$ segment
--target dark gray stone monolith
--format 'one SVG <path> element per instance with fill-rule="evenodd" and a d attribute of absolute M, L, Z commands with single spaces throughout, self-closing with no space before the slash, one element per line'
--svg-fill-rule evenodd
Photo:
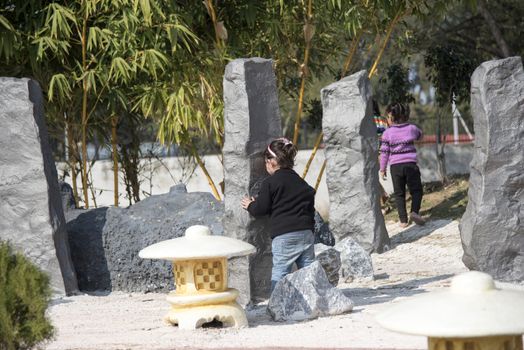
<path fill-rule="evenodd" d="M 223 83 L 224 97 L 225 140 L 223 148 L 223 155 L 225 190 L 224 195 L 225 213 L 223 221 L 224 235 L 242 240 L 252 244 L 257 248 L 257 252 L 249 258 L 249 263 L 230 264 L 231 274 L 241 276 L 243 270 L 246 277 L 245 281 L 238 280 L 231 286 L 240 290 L 240 303 L 244 305 L 246 300 L 268 297 L 270 286 L 271 258 L 271 242 L 266 219 L 254 219 L 239 205 L 243 196 L 256 196 L 261 183 L 268 175 L 265 169 L 263 152 L 271 140 L 281 136 L 281 125 L 275 75 L 272 68 L 272 61 L 260 58 L 234 60 L 226 66 Z"/>
<path fill-rule="evenodd" d="M 330 201 L 329 216 L 329 226 L 337 243 L 349 236 L 356 240 L 367 252 L 375 251 L 381 252 L 389 248 L 389 238 L 380 208 L 380 196 L 378 172 L 378 141 L 376 131 L 376 127 L 372 118 L 372 94 L 371 87 L 366 71 L 361 71 L 321 89 L 321 94 L 323 110 L 323 119 L 322 123 L 325 146 L 325 155 L 327 160 L 326 177 Z"/>
<path fill-rule="evenodd" d="M 0 240 L 10 242 L 15 250 L 22 253 L 49 275 L 53 293 L 68 294 L 77 291 L 77 282 L 70 255 L 61 196 L 58 184 L 56 169 L 49 143 L 47 129 L 44 117 L 43 97 L 37 82 L 28 79 L 0 78 L 0 172 Z"/>
<path fill-rule="evenodd" d="M 475 142 L 473 159 L 470 165 L 469 199 L 466 211 L 460 223 L 460 231 L 464 251 L 463 260 L 468 268 L 485 272 L 502 281 L 524 281 L 524 72 L 520 56 L 485 62 L 476 69 L 471 79 L 471 109 L 474 120 Z"/>

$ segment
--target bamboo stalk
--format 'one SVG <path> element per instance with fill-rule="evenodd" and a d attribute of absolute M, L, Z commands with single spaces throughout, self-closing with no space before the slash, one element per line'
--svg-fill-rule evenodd
<path fill-rule="evenodd" d="M 324 160 L 323 164 L 321 168 L 315 185 L 315 191 L 317 191 L 321 181 L 321 179 L 323 175 L 325 168 L 326 168 L 327 160 Z"/>
<path fill-rule="evenodd" d="M 321 142 L 323 137 L 323 133 L 321 131 L 317 138 L 312 152 L 306 165 L 302 176 L 303 180 L 305 178 L 309 170 L 311 164 L 315 156 L 319 146 Z"/>
<path fill-rule="evenodd" d="M 198 164 L 204 173 L 205 176 L 211 188 L 213 194 L 216 199 L 220 201 L 221 199 L 220 195 L 215 185 L 213 180 L 210 175 L 205 165 L 196 150 L 195 146 L 191 143 L 190 142 L 190 146 L 191 152 L 195 158 Z"/>
<path fill-rule="evenodd" d="M 79 201 L 77 183 L 76 163 L 78 160 L 78 151 L 75 144 L 73 136 L 73 132 L 72 123 L 68 119 L 66 112 L 66 117 L 67 139 L 68 144 L 67 146 L 69 149 L 69 164 L 71 171 L 71 176 L 73 192 L 73 195 L 75 203 L 75 208 L 79 208 Z"/>
<path fill-rule="evenodd" d="M 221 42 L 217 29 L 217 22 L 216 13 L 213 6 L 213 1 L 211 0 L 205 0 L 206 6 L 207 8 L 213 24 L 215 35 L 215 39 L 217 47 L 221 47 Z"/>
<path fill-rule="evenodd" d="M 86 146 L 87 138 L 86 134 L 87 124 L 87 80 L 85 75 L 85 71 L 87 66 L 86 37 L 87 25 L 87 21 L 88 13 L 86 8 L 84 17 L 81 42 L 82 46 L 82 67 L 84 71 L 83 81 L 82 84 L 83 88 L 82 101 L 82 121 L 81 125 L 82 157 L 82 182 L 85 207 L 87 210 L 89 207 L 89 203 L 87 183 L 87 144 Z"/>
<path fill-rule="evenodd" d="M 388 28 L 387 33 L 379 52 L 369 73 L 368 78 L 370 78 L 376 73 L 377 67 L 380 61 L 391 36 L 393 30 L 395 26 L 402 17 L 402 13 L 403 12 L 399 11 L 394 18 L 390 24 Z"/>
<path fill-rule="evenodd" d="M 114 194 L 114 206 L 117 207 L 119 206 L 119 191 L 118 176 L 119 166 L 118 162 L 117 143 L 117 129 L 118 117 L 114 114 L 111 119 L 111 133 L 112 137 L 111 140 L 113 156 L 113 160 Z"/>
<path fill-rule="evenodd" d="M 299 98 L 296 117 L 295 121 L 294 130 L 293 143 L 296 144 L 298 140 L 298 138 L 300 123 L 303 106 L 303 101 L 305 88 L 305 84 L 308 74 L 308 65 L 309 55 L 311 44 L 311 36 L 308 37 L 306 33 L 305 34 L 306 45 L 305 52 L 304 61 L 301 67 L 302 71 L 302 79 L 299 94 Z M 309 0 L 307 14 L 305 27 L 311 25 L 312 11 L 312 0 Z"/>
<path fill-rule="evenodd" d="M 361 28 L 353 39 L 351 43 L 349 52 L 344 64 L 342 72 L 341 77 L 344 77 L 349 70 L 350 64 L 351 64 L 362 35 L 363 31 Z"/>

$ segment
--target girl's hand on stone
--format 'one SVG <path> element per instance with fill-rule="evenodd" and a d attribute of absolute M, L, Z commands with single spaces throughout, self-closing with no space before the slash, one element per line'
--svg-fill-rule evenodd
<path fill-rule="evenodd" d="M 241 204 L 242 208 L 247 210 L 248 206 L 255 200 L 253 197 L 245 197 L 241 200 Z"/>
<path fill-rule="evenodd" d="M 387 176 L 386 178 L 386 171 L 380 171 L 380 173 L 382 180 L 386 180 Z"/>

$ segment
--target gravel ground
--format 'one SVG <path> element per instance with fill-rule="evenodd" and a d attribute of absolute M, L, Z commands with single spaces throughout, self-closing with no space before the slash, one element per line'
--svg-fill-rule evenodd
<path fill-rule="evenodd" d="M 161 321 L 169 306 L 164 294 L 112 293 L 105 295 L 81 295 L 56 299 L 48 311 L 57 332 L 55 340 L 46 345 L 45 349 L 156 349 L 269 348 L 394 349 L 427 349 L 426 338 L 389 332 L 374 322 L 374 315 L 400 300 L 417 294 L 449 287 L 450 277 L 467 270 L 461 261 L 462 251 L 457 221 L 439 220 L 427 223 L 424 227 L 412 226 L 402 230 L 394 223 L 388 223 L 388 230 L 393 242 L 392 249 L 385 253 L 372 255 L 375 272 L 375 280 L 362 280 L 337 286 L 355 302 L 355 308 L 351 313 L 302 322 L 274 323 L 266 313 L 264 304 L 260 304 L 247 311 L 249 327 L 244 329 L 210 328 L 186 331 L 165 324 Z"/>

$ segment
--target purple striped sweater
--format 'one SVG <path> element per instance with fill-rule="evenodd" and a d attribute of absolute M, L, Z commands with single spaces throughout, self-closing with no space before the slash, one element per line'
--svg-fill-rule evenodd
<path fill-rule="evenodd" d="M 414 143 L 415 140 L 421 139 L 422 133 L 418 127 L 412 124 L 405 123 L 403 124 L 396 124 L 392 125 L 383 133 L 381 141 L 381 147 L 380 170 L 384 172 L 388 164 L 390 165 L 404 163 L 415 162 L 417 161 L 416 150 Z"/>

